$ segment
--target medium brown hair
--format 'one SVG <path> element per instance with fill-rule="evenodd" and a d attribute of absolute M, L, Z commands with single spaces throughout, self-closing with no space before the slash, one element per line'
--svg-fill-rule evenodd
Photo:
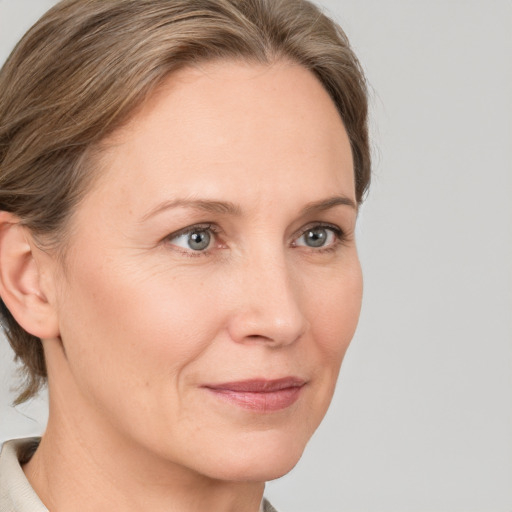
<path fill-rule="evenodd" d="M 270 64 L 279 59 L 288 59 L 303 66 L 315 74 L 331 97 L 341 115 L 351 143 L 355 171 L 356 199 L 361 202 L 370 181 L 370 155 L 367 124 L 367 95 L 364 75 L 342 29 L 307 0 L 64 0 L 49 11 L 32 27 L 15 48 L 0 72 L 0 210 L 14 213 L 36 238 L 57 247 L 62 244 L 66 221 L 94 176 L 90 156 L 101 141 L 128 120 L 145 98 L 171 73 L 181 68 L 203 61 L 222 59 L 242 59 L 246 61 Z M 25 382 L 17 403 L 32 397 L 45 382 L 47 374 L 41 340 L 23 330 L 1 301 L 0 307 L 4 329 L 25 374 Z"/>

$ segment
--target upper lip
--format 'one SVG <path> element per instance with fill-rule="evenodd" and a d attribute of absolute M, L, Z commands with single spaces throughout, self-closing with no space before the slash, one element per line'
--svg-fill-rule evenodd
<path fill-rule="evenodd" d="M 208 384 L 203 387 L 218 391 L 228 391 L 252 393 L 262 393 L 275 392 L 280 390 L 303 386 L 306 382 L 306 380 L 293 376 L 270 380 L 268 379 L 253 379 L 238 381 L 215 384 Z"/>

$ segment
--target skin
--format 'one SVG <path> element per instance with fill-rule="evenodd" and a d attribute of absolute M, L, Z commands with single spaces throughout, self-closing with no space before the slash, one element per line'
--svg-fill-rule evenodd
<path fill-rule="evenodd" d="M 339 114 L 325 90 L 310 72 L 288 61 L 266 66 L 236 62 L 216 62 L 176 72 L 143 106 L 129 124 L 108 140 L 100 161 L 101 176 L 71 217 L 64 262 L 32 246 L 41 294 L 55 316 L 55 333 L 43 339 L 48 364 L 50 407 L 49 425 L 37 452 L 24 469 L 34 488 L 51 511 L 110 511 L 114 502 L 117 510 L 257 512 L 265 481 L 285 474 L 297 463 L 309 438 L 322 420 L 332 397 L 341 362 L 356 327 L 361 304 L 362 280 L 354 237 L 356 218 L 354 175 L 349 141 Z M 300 377 L 305 382 L 295 403 L 276 411 L 251 410 L 221 399 L 204 385 L 257 378 L 274 379 L 288 376 Z M 192 251 L 180 230 L 198 224 L 212 226 L 211 243 L 205 251 Z M 309 247 L 303 234 L 321 224 L 328 239 L 324 247 Z"/>

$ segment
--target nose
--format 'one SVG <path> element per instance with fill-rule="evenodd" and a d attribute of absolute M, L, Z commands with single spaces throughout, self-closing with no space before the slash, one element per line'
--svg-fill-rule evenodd
<path fill-rule="evenodd" d="M 286 262 L 285 256 L 275 257 L 261 255 L 244 262 L 237 273 L 235 285 L 238 291 L 235 295 L 237 299 L 237 303 L 233 305 L 233 313 L 230 318 L 228 328 L 231 339 L 238 343 L 248 343 L 252 342 L 265 343 L 273 347 L 285 346 L 295 342 L 303 336 L 307 329 L 308 323 L 301 298 L 301 285 L 297 276 Z"/>

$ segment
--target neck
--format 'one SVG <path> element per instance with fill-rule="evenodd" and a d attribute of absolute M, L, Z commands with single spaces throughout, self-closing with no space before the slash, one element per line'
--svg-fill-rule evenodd
<path fill-rule="evenodd" d="M 25 474 L 34 489 L 47 508 L 55 512 L 110 512 L 113 507 L 124 512 L 149 510 L 153 512 L 197 512 L 207 510 L 223 512 L 258 512 L 265 484 L 261 482 L 231 482 L 212 479 L 150 453 L 109 430 L 108 424 L 93 428 L 87 416 L 75 414 L 68 409 L 65 414 L 50 397 L 50 415 L 47 429 L 35 454 L 24 467 Z"/>

